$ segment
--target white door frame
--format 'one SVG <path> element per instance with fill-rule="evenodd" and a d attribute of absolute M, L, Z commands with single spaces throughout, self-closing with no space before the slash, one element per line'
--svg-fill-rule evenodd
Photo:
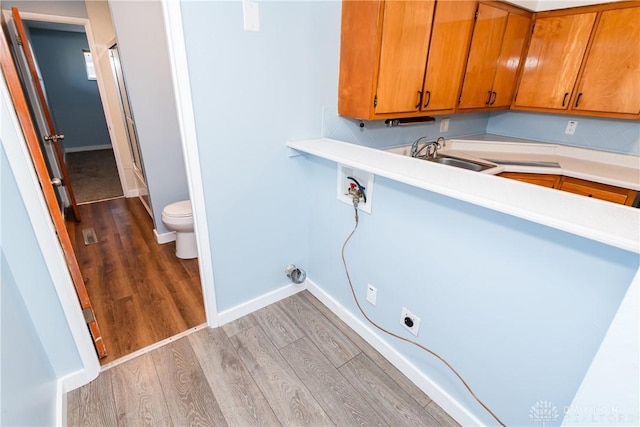
<path fill-rule="evenodd" d="M 192 100 L 188 66 L 182 21 L 180 1 L 171 0 L 161 0 L 165 23 L 165 27 L 177 110 L 189 190 L 192 205 L 195 229 L 198 247 L 200 273 L 207 324 L 211 327 L 217 327 L 219 322 L 214 283 L 213 266 L 206 213 L 204 193 Z"/>

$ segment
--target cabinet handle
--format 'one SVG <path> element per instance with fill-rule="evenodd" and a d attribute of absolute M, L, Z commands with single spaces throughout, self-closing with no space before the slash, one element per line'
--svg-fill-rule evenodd
<path fill-rule="evenodd" d="M 492 98 L 490 98 L 491 100 L 489 104 L 489 105 L 493 105 L 495 103 L 497 96 L 497 94 L 494 90 L 492 93 Z"/>
<path fill-rule="evenodd" d="M 430 91 L 426 91 L 427 99 L 423 106 L 423 108 L 427 108 L 430 103 L 431 92 Z"/>
<path fill-rule="evenodd" d="M 492 91 L 488 91 L 488 97 L 486 103 L 485 101 L 485 105 L 489 105 L 491 100 L 492 94 L 493 92 Z"/>
<path fill-rule="evenodd" d="M 422 91 L 417 91 L 418 95 L 418 102 L 415 108 L 418 109 L 419 109 L 422 103 L 423 93 Z"/>
<path fill-rule="evenodd" d="M 576 100 L 575 105 L 576 106 L 573 108 L 577 108 L 579 104 L 581 98 L 583 94 L 581 93 L 579 93 Z"/>
<path fill-rule="evenodd" d="M 565 107 L 567 98 L 569 94 L 568 92 L 565 92 L 562 103 L 562 107 Z"/>

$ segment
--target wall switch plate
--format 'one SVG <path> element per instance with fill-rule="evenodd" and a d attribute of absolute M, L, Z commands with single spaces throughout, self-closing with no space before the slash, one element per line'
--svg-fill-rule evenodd
<path fill-rule="evenodd" d="M 341 164 L 337 164 L 337 199 L 352 206 L 353 206 L 353 200 L 352 196 L 348 194 L 349 187 L 353 182 L 347 177 L 351 177 L 360 183 L 360 185 L 365 187 L 366 202 L 362 199 L 358 205 L 358 209 L 366 213 L 371 214 L 374 182 L 374 174 L 372 173 L 360 170 Z"/>
<path fill-rule="evenodd" d="M 367 301 L 373 305 L 376 305 L 377 291 L 375 287 L 368 283 L 367 288 Z"/>
<path fill-rule="evenodd" d="M 260 32 L 259 4 L 256 2 L 247 0 L 243 0 L 242 4 L 243 6 L 243 23 L 245 31 Z"/>
<path fill-rule="evenodd" d="M 448 132 L 449 128 L 450 119 L 448 118 L 444 118 L 446 119 L 442 119 L 440 123 L 440 133 Z"/>
<path fill-rule="evenodd" d="M 420 318 L 411 313 L 407 308 L 403 307 L 401 313 L 400 323 L 408 330 L 417 337 L 420 326 Z"/>
<path fill-rule="evenodd" d="M 572 135 L 574 134 L 577 127 L 578 122 L 576 121 L 569 121 L 565 130 L 565 134 L 569 134 Z"/>

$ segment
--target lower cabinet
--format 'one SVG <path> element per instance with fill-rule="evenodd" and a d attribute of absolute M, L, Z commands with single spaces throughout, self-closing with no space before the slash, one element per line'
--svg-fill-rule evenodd
<path fill-rule="evenodd" d="M 561 175 L 545 174 L 522 173 L 510 172 L 502 172 L 499 176 L 529 183 L 537 185 L 542 186 L 553 188 L 558 188 L 562 177 Z"/>
<path fill-rule="evenodd" d="M 638 195 L 637 191 L 625 188 L 595 182 L 561 175 L 525 173 L 505 172 L 497 175 L 498 176 L 547 187 L 585 196 L 625 205 L 632 206 Z"/>

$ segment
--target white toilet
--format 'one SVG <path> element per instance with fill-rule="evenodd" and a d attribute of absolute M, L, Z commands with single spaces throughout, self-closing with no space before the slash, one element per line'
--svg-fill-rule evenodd
<path fill-rule="evenodd" d="M 196 240 L 194 230 L 194 224 L 191 204 L 189 200 L 185 200 L 170 204 L 165 207 L 162 212 L 162 221 L 168 229 L 176 232 L 176 257 L 183 259 L 190 259 L 198 257 Z"/>

